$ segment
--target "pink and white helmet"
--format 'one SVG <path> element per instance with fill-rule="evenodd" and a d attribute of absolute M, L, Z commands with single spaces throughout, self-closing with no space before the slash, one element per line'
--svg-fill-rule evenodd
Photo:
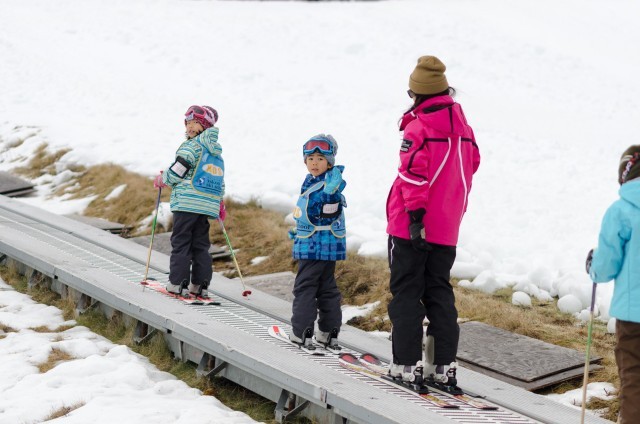
<path fill-rule="evenodd" d="M 215 125 L 217 121 L 218 115 L 216 110 L 208 106 L 202 106 L 194 105 L 190 106 L 185 114 L 185 126 L 188 121 L 195 120 L 205 129 L 207 129 Z"/>

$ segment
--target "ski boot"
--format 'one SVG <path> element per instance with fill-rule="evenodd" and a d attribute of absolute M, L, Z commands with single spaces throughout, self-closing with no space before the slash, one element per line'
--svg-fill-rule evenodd
<path fill-rule="evenodd" d="M 209 297 L 207 287 L 203 284 L 196 284 L 190 283 L 188 286 L 188 290 L 190 294 L 191 295 L 197 298 L 205 298 L 205 299 Z"/>
<path fill-rule="evenodd" d="M 316 341 L 324 346 L 328 350 L 334 353 L 340 353 L 341 349 L 338 343 L 338 328 L 334 328 L 329 332 L 325 332 L 318 330 L 315 334 Z"/>
<path fill-rule="evenodd" d="M 428 393 L 428 389 L 424 385 L 423 369 L 424 367 L 422 361 L 418 361 L 415 365 L 404 365 L 392 363 L 390 365 L 388 374 L 393 380 L 409 387 L 413 390 L 419 393 Z"/>
<path fill-rule="evenodd" d="M 435 365 L 434 371 L 426 376 L 426 381 L 428 385 L 454 395 L 465 393 L 457 385 L 456 370 L 457 372 L 457 362 L 452 362 L 448 365 Z"/>
<path fill-rule="evenodd" d="M 170 281 L 166 284 L 165 288 L 168 292 L 175 295 L 180 296 L 182 295 L 183 288 L 186 284 L 186 281 L 183 282 L 179 284 L 174 284 Z"/>
<path fill-rule="evenodd" d="M 456 370 L 457 372 L 457 362 L 452 362 L 448 365 L 434 364 L 435 352 L 435 340 L 433 336 L 423 336 L 423 355 L 425 366 L 424 372 L 425 380 L 427 385 L 451 394 L 462 394 L 463 392 L 457 385 Z"/>
<path fill-rule="evenodd" d="M 313 344 L 313 330 L 310 328 L 306 328 L 301 337 L 297 337 L 293 331 L 291 333 L 289 337 L 292 342 L 296 344 L 302 349 L 308 352 L 312 352 L 316 350 L 316 348 Z"/>

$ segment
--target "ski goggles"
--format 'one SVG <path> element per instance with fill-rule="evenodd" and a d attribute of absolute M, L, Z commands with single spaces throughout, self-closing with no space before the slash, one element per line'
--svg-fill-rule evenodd
<path fill-rule="evenodd" d="M 334 149 L 332 143 L 325 140 L 312 139 L 306 142 L 303 146 L 303 154 L 308 155 L 313 153 L 317 151 L 318 152 L 324 155 L 334 155 Z"/>
<path fill-rule="evenodd" d="M 206 119 L 206 113 L 204 109 L 198 106 L 194 105 L 194 106 L 189 107 L 186 113 L 185 114 L 185 122 L 187 122 L 193 120 L 197 118 L 204 120 Z"/>

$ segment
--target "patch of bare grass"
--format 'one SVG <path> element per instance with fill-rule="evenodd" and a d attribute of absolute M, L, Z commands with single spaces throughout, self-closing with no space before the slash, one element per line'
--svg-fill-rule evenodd
<path fill-rule="evenodd" d="M 261 208 L 255 201 L 244 204 L 238 203 L 231 200 L 224 200 L 228 211 L 224 225 L 229 237 L 243 275 L 258 275 L 286 271 L 293 271 L 295 266 L 291 253 L 290 241 L 287 236 L 288 227 L 284 222 L 283 216 L 279 213 Z M 226 246 L 226 241 L 218 223 L 211 220 L 210 238 L 215 245 Z M 216 267 L 218 271 L 226 269 L 235 270 L 233 263 L 226 261 L 216 261 Z M 265 261 L 252 266 L 250 260 L 258 256 L 269 256 Z"/>
<path fill-rule="evenodd" d="M 40 373 L 45 373 L 53 368 L 62 362 L 68 361 L 74 359 L 74 357 L 62 350 L 54 347 L 50 353 L 46 362 L 39 364 L 38 367 Z"/>
<path fill-rule="evenodd" d="M 55 164 L 60 158 L 70 151 L 70 149 L 61 149 L 54 152 L 49 152 L 47 148 L 47 144 L 42 143 L 33 153 L 27 166 L 14 168 L 14 171 L 19 174 L 29 178 L 36 178 L 46 174 L 56 175 L 57 173 Z"/>
<path fill-rule="evenodd" d="M 91 167 L 83 171 L 81 176 L 71 182 L 66 186 L 60 187 L 59 192 L 68 192 L 72 198 L 84 198 L 92 196 L 97 196 L 84 211 L 84 215 L 102 218 L 134 228 L 145 218 L 153 212 L 157 197 L 157 191 L 153 188 L 153 184 L 151 179 L 129 171 L 118 165 L 110 164 L 104 164 Z M 127 185 L 118 197 L 107 200 L 105 198 L 119 185 Z M 160 201 L 169 201 L 170 190 L 164 190 Z M 159 233 L 169 230 L 160 226 L 155 230 Z M 148 233 L 151 229 L 147 229 L 139 234 Z"/>
<path fill-rule="evenodd" d="M 0 331 L 7 333 L 13 332 L 17 332 L 17 330 L 11 327 L 4 324 L 0 323 Z"/>
<path fill-rule="evenodd" d="M 86 404 L 83 402 L 78 402 L 68 406 L 64 406 L 56 410 L 51 412 L 48 416 L 44 418 L 44 422 L 48 421 L 63 417 L 67 415 L 71 412 L 84 406 Z"/>

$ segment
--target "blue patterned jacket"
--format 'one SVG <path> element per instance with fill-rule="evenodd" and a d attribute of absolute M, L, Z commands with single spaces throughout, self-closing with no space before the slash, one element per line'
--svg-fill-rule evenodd
<path fill-rule="evenodd" d="M 317 231 L 307 238 L 294 237 L 293 254 L 294 259 L 335 261 L 346 259 L 346 237 L 336 237 L 332 231 L 325 230 L 323 231 Z M 311 224 L 319 226 L 327 226 L 332 224 L 337 218 L 322 218 L 323 207 L 328 204 L 338 204 L 338 210 L 336 214 L 343 218 L 343 208 L 346 207 L 346 201 L 342 193 L 347 183 L 343 180 L 338 189 L 334 194 L 327 194 L 322 190 L 323 186 L 309 195 L 309 199 L 306 211 Z M 310 187 L 319 182 L 324 181 L 326 173 L 314 177 L 309 173 L 303 182 L 300 193 L 302 194 L 307 191 Z"/>

